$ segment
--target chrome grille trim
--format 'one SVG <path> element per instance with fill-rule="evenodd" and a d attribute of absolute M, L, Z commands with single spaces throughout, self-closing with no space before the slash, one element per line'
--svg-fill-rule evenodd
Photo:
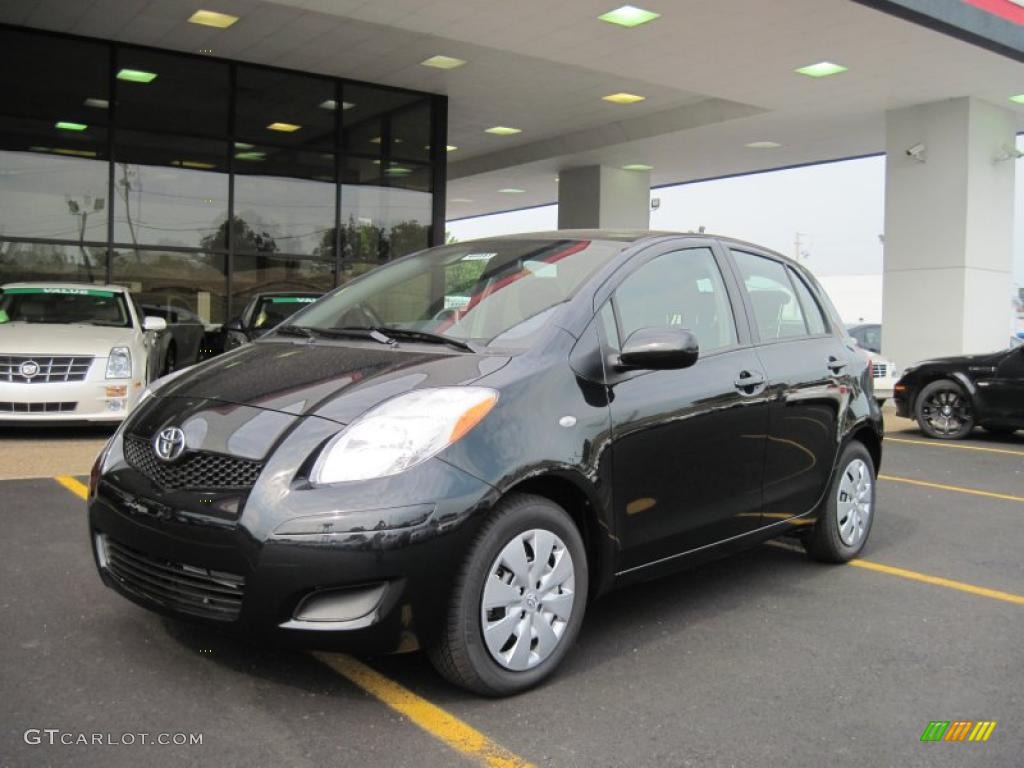
<path fill-rule="evenodd" d="M 14 355 L 0 355 L 0 382 L 30 384 L 76 382 L 85 380 L 94 358 L 93 356 Z M 27 362 L 35 362 L 39 367 L 39 372 L 35 376 L 25 377 L 20 372 L 20 366 Z"/>

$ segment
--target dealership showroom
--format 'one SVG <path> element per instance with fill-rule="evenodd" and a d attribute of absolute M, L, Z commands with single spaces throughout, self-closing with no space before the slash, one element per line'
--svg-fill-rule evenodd
<path fill-rule="evenodd" d="M 0 0 L 0 518 L 0 766 L 618 767 L 1024 766 L 1024 236 L 1024 0 L 483 0 Z"/>

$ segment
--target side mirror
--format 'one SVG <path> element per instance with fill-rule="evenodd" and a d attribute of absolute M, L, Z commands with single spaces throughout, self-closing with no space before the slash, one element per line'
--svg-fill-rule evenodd
<path fill-rule="evenodd" d="M 618 357 L 617 367 L 621 369 L 637 369 L 658 370 L 681 369 L 692 366 L 697 362 L 699 354 L 699 345 L 696 336 L 688 330 L 672 327 L 649 327 L 636 330 L 627 338 Z"/>
<path fill-rule="evenodd" d="M 242 323 L 240 318 L 236 317 L 224 323 L 223 328 L 228 331 L 243 331 Z"/>
<path fill-rule="evenodd" d="M 167 329 L 167 323 L 165 319 L 153 316 L 145 316 L 143 319 L 143 331 L 163 331 Z"/>

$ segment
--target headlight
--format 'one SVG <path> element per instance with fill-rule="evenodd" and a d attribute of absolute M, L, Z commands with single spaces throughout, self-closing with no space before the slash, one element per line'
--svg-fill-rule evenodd
<path fill-rule="evenodd" d="M 396 474 L 425 461 L 461 438 L 485 417 L 497 402 L 498 393 L 491 389 L 479 387 L 447 387 L 416 390 L 389 400 L 371 409 L 343 430 L 324 447 L 313 468 L 311 479 L 316 485 L 376 478 Z"/>
<path fill-rule="evenodd" d="M 130 350 L 126 347 L 114 347 L 110 351 L 107 361 L 106 379 L 122 379 L 131 378 L 132 372 L 131 357 Z"/>

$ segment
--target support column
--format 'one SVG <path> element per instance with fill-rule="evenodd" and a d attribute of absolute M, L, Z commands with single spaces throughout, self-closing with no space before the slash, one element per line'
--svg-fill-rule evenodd
<path fill-rule="evenodd" d="M 558 229 L 649 229 L 650 190 L 650 171 L 629 171 L 611 167 L 594 165 L 561 170 L 559 177 Z"/>
<path fill-rule="evenodd" d="M 883 353 L 901 366 L 932 357 L 973 352 L 989 352 L 1006 346 L 1009 337 L 1011 309 L 1014 191 L 1014 159 L 1005 157 L 1005 149 L 1015 146 L 1015 122 L 1013 112 L 976 99 L 966 97 L 893 110 L 887 113 L 884 269 L 883 290 Z"/>

